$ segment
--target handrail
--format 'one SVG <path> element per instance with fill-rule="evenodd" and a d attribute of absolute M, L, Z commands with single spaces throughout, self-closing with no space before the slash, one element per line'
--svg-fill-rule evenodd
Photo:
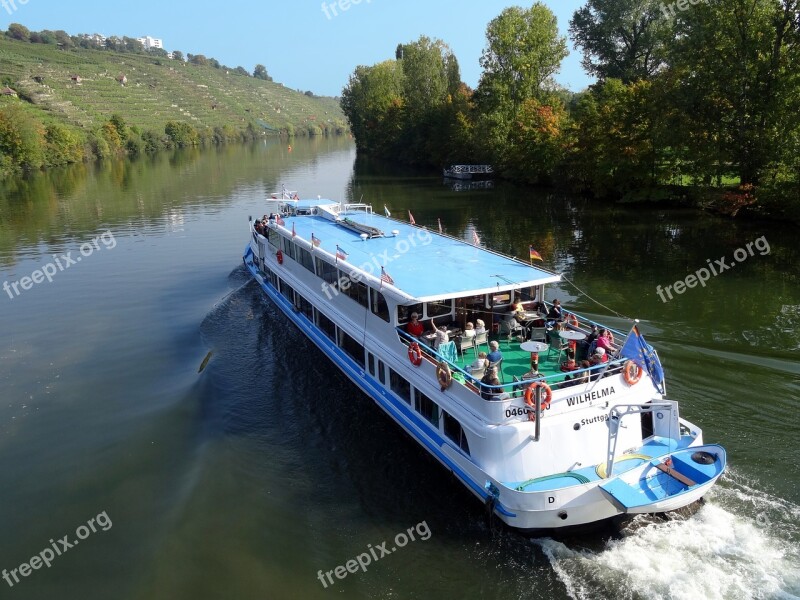
<path fill-rule="evenodd" d="M 606 329 L 627 339 L 628 334 L 624 332 L 614 329 L 606 325 L 588 318 L 576 312 L 571 310 L 567 310 L 562 307 L 562 311 L 567 314 L 571 314 L 575 316 L 580 321 L 587 322 L 590 324 L 595 325 L 599 328 Z M 551 307 L 554 305 L 545 301 L 542 302 L 547 306 Z M 543 319 L 548 320 L 544 316 Z"/>
<path fill-rule="evenodd" d="M 558 373 L 548 376 L 502 384 L 498 386 L 490 386 L 483 383 L 472 375 L 455 364 L 449 361 L 422 341 L 396 326 L 396 330 L 400 337 L 412 342 L 416 342 L 424 352 L 441 361 L 446 362 L 452 371 L 462 374 L 466 380 L 472 382 L 479 390 L 496 395 L 507 392 L 512 394 L 517 386 L 526 386 L 538 382 L 549 382 L 554 383 L 556 379 L 560 379 L 568 375 L 576 375 L 580 373 L 586 373 L 595 374 L 600 371 L 608 369 L 615 365 L 622 365 L 629 359 L 619 358 L 600 365 L 595 365 L 587 369 L 580 369 L 566 373 Z M 496 398 L 487 401 L 498 401 Z"/>

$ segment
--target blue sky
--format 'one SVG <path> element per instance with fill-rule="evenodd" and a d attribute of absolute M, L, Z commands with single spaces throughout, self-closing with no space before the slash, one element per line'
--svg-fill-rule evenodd
<path fill-rule="evenodd" d="M 397 44 L 415 40 L 421 35 L 440 38 L 450 45 L 459 60 L 464 81 L 474 88 L 480 76 L 479 57 L 484 46 L 486 25 L 505 8 L 515 3 L 496 0 L 473 2 L 465 0 L 362 0 L 343 11 L 339 8 L 322 11 L 322 0 L 294 0 L 254 2 L 250 0 L 189 1 L 185 0 L 139 0 L 135 2 L 110 2 L 106 0 L 28 0 L 23 6 L 16 0 L 16 12 L 0 8 L 0 26 L 4 29 L 12 22 L 19 22 L 33 30 L 63 29 L 72 34 L 86 32 L 135 37 L 147 35 L 163 39 L 166 49 L 207 55 L 233 67 L 241 65 L 251 71 L 256 63 L 263 63 L 274 78 L 288 87 L 328 95 L 339 95 L 350 74 L 358 64 L 370 65 L 393 57 Z M 580 56 L 569 42 L 570 54 L 557 78 L 560 83 L 576 91 L 584 88 L 592 82 L 580 66 Z M 545 0 L 558 17 L 560 27 L 565 35 L 570 17 L 585 0 Z M 532 2 L 516 3 L 529 7 Z"/>

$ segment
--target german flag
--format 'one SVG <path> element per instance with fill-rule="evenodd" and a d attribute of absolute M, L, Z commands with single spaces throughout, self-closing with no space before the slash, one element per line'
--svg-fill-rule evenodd
<path fill-rule="evenodd" d="M 543 259 L 539 253 L 532 247 L 534 246 L 530 246 L 529 249 L 530 260 L 532 261 L 534 260 L 543 261 Z"/>

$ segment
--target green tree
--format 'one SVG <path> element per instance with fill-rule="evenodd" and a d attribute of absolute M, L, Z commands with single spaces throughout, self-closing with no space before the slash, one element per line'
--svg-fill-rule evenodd
<path fill-rule="evenodd" d="M 29 42 L 31 33 L 28 28 L 20 24 L 16 23 L 13 23 L 9 25 L 6 35 L 12 39 L 25 42 Z"/>
<path fill-rule="evenodd" d="M 241 66 L 237 66 L 235 70 L 232 72 L 238 75 L 249 77 L 251 75 L 250 74 L 245 68 Z"/>
<path fill-rule="evenodd" d="M 80 135 L 59 124 L 49 124 L 45 130 L 45 140 L 46 144 L 45 153 L 45 163 L 49 166 L 63 165 L 82 161 L 84 157 L 83 141 Z"/>
<path fill-rule="evenodd" d="M 583 52 L 582 64 L 585 70 L 601 79 L 616 78 L 626 83 L 642 79 L 649 79 L 665 66 L 667 49 L 673 35 L 672 19 L 665 19 L 659 5 L 651 0 L 588 0 L 587 4 L 576 12 L 570 22 L 570 33 L 575 43 Z"/>
<path fill-rule="evenodd" d="M 188 60 L 191 64 L 199 66 L 206 66 L 208 63 L 208 58 L 201 54 L 198 55 L 190 54 L 186 56 L 188 56 Z"/>
<path fill-rule="evenodd" d="M 181 51 L 177 50 L 173 50 L 175 51 L 172 51 L 173 57 L 174 60 L 179 61 L 184 61 L 184 55 Z"/>
<path fill-rule="evenodd" d="M 199 137 L 197 132 L 192 126 L 187 123 L 174 121 L 169 121 L 165 127 L 165 134 L 169 137 L 173 144 L 179 147 L 196 146 L 199 142 Z"/>
<path fill-rule="evenodd" d="M 44 146 L 43 133 L 41 127 L 28 112 L 24 110 L 17 104 L 9 104 L 0 110 L 0 156 L 4 155 L 8 157 L 11 164 L 16 168 L 32 169 L 39 168 L 43 163 L 43 150 Z"/>
<path fill-rule="evenodd" d="M 487 30 L 487 45 L 480 60 L 483 71 L 477 92 L 478 103 L 485 112 L 502 111 L 507 118 L 513 118 L 520 106 L 529 98 L 544 96 L 549 88 L 553 88 L 552 77 L 559 71 L 561 63 L 568 53 L 565 37 L 559 34 L 556 17 L 550 9 L 540 2 L 536 2 L 530 9 L 515 7 L 505 9 L 499 16 L 489 23 Z"/>
<path fill-rule="evenodd" d="M 547 183 L 551 181 L 554 171 L 564 158 L 567 146 L 567 133 L 568 117 L 564 106 L 557 100 L 548 104 L 543 103 L 535 98 L 530 98 L 523 103 L 509 137 L 510 153 L 506 162 L 509 174 L 516 179 L 536 183 Z"/>
<path fill-rule="evenodd" d="M 265 66 L 261 64 L 257 64 L 255 68 L 253 73 L 253 77 L 259 79 L 267 81 L 272 81 L 272 78 L 268 74 L 267 70 Z"/>

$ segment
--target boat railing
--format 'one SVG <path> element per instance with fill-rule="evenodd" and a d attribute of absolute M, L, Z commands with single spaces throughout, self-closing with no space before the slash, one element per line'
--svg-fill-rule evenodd
<path fill-rule="evenodd" d="M 600 329 L 606 329 L 620 336 L 626 340 L 628 333 L 617 330 L 589 318 L 574 311 L 561 308 L 566 318 L 567 315 L 574 315 L 580 324 L 586 323 L 597 326 Z M 584 332 L 591 331 L 591 328 L 578 327 L 568 324 L 567 327 L 571 329 Z M 546 301 L 542 302 L 548 309 L 552 308 L 553 304 Z"/>
<path fill-rule="evenodd" d="M 475 391 L 480 395 L 493 396 L 487 401 L 504 401 L 508 399 L 498 397 L 507 394 L 511 398 L 518 397 L 523 394 L 525 388 L 535 383 L 544 383 L 552 388 L 563 383 L 567 375 L 573 377 L 585 373 L 589 375 L 590 381 L 599 374 L 612 374 L 621 370 L 627 359 L 621 358 L 587 368 L 524 380 L 520 380 L 493 386 L 485 384 L 479 379 L 446 358 L 424 342 L 398 327 L 396 330 L 401 341 L 407 346 L 417 342 L 424 357 L 429 358 L 433 363 L 445 362 L 453 374 L 457 374 Z M 454 377 L 457 381 L 459 377 Z"/>

